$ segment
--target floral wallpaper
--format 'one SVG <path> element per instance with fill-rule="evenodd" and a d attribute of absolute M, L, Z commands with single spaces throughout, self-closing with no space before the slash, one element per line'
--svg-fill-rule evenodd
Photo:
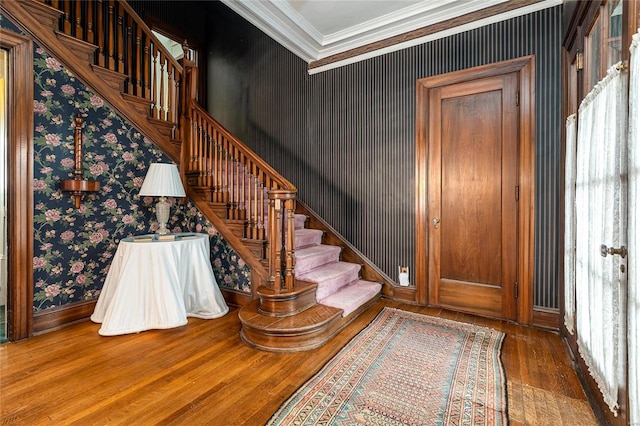
<path fill-rule="evenodd" d="M 36 46 L 34 56 L 34 250 L 34 312 L 77 302 L 96 299 L 99 295 L 118 243 L 124 237 L 156 231 L 154 204 L 156 200 L 150 197 L 139 198 L 138 193 L 150 162 L 170 162 L 169 158 L 148 141 L 127 121 L 118 115 L 98 96 L 93 93 L 51 55 Z M 174 232 L 202 232 L 211 235 L 211 257 L 213 270 L 220 287 L 250 293 L 250 271 L 247 266 L 192 203 L 171 200 L 173 205 L 169 228 Z M 59 190 L 60 180 L 73 178 L 74 118 L 78 115 L 84 119 L 83 138 L 83 166 L 85 179 L 100 181 L 100 191 L 83 196 L 81 208 L 75 209 L 72 196 Z M 1 26 L 15 30 L 6 19 L 0 19 Z"/>

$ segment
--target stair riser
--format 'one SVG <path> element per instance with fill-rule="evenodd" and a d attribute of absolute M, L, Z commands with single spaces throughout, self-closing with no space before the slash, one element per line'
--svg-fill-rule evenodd
<path fill-rule="evenodd" d="M 263 330 L 255 330 L 245 324 L 243 324 L 240 334 L 243 341 L 250 346 L 264 351 L 289 353 L 314 349 L 320 347 L 326 343 L 339 331 L 346 325 L 340 316 L 331 321 L 329 324 L 324 324 L 320 327 L 301 333 L 296 331 L 277 333 L 270 333 Z"/>
<path fill-rule="evenodd" d="M 226 204 L 222 203 L 209 202 L 208 204 L 209 204 L 214 211 L 218 217 L 225 219 L 227 218 L 227 208 Z"/>
<path fill-rule="evenodd" d="M 260 302 L 259 312 L 264 315 L 276 317 L 284 317 L 297 314 L 309 308 L 317 303 L 314 288 L 310 288 L 309 291 L 294 295 L 294 297 L 284 299 L 280 298 L 275 298 L 261 297 Z"/>
<path fill-rule="evenodd" d="M 302 248 L 316 245 L 320 245 L 322 242 L 322 234 L 314 234 L 308 235 L 303 236 L 297 235 L 295 237 L 295 249 L 297 250 Z"/>
<path fill-rule="evenodd" d="M 329 253 L 324 253 L 320 255 L 310 257 L 303 259 L 296 258 L 295 272 L 297 276 L 301 275 L 323 265 L 339 261 L 339 252 L 333 252 Z"/>
<path fill-rule="evenodd" d="M 263 239 L 255 239 L 243 239 L 243 242 L 249 249 L 256 258 L 261 260 L 266 258 L 266 241 Z"/>
<path fill-rule="evenodd" d="M 245 236 L 245 223 L 239 223 L 227 222 L 227 225 L 233 233 L 235 235 L 240 238 L 244 238 Z"/>
<path fill-rule="evenodd" d="M 338 291 L 342 288 L 353 282 L 358 280 L 358 276 L 357 273 L 350 273 L 328 280 L 323 280 L 318 283 L 318 288 L 316 296 L 318 300 L 326 297 Z"/>

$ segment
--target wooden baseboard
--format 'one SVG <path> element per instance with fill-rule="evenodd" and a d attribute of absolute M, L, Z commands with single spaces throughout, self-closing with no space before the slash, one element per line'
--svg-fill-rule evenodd
<path fill-rule="evenodd" d="M 250 293 L 239 292 L 223 288 L 220 288 L 222 294 L 227 304 L 231 306 L 237 307 L 241 307 L 251 302 L 253 299 Z"/>
<path fill-rule="evenodd" d="M 539 308 L 534 307 L 533 316 L 533 326 L 548 329 L 555 331 L 559 331 L 560 323 L 560 315 L 559 310 L 555 309 L 551 309 Z"/>
<path fill-rule="evenodd" d="M 416 287 L 414 286 L 407 287 L 397 286 L 392 286 L 391 289 L 392 289 L 391 293 L 388 297 L 393 300 L 399 302 L 417 305 L 416 298 Z"/>
<path fill-rule="evenodd" d="M 97 301 L 93 301 L 81 302 L 57 308 L 50 309 L 33 315 L 33 335 L 37 335 L 64 327 L 80 321 L 88 320 L 95 308 Z M 242 293 L 221 289 L 225 299 L 229 305 L 239 307 L 252 301 L 250 294 Z"/>
<path fill-rule="evenodd" d="M 33 321 L 33 334 L 35 335 L 61 328 L 82 320 L 87 320 L 95 309 L 96 301 L 81 302 L 57 308 L 55 308 L 34 314 Z"/>

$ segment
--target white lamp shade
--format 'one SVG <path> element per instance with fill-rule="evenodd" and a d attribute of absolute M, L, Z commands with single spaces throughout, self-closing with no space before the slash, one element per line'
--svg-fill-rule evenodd
<path fill-rule="evenodd" d="M 186 195 L 179 174 L 176 164 L 156 163 L 151 163 L 139 192 L 139 196 L 153 196 L 176 197 L 185 197 Z"/>

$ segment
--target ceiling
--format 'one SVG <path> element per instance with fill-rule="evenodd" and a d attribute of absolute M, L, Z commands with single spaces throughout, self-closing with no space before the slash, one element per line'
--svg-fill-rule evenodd
<path fill-rule="evenodd" d="M 225 4 L 302 59 L 311 63 L 422 28 L 444 23 L 460 16 L 473 13 L 492 6 L 501 5 L 507 6 L 514 0 L 220 0 Z M 484 25 L 561 4 L 562 0 L 517 1 L 523 6 L 476 21 L 474 25 L 468 24 L 450 27 L 429 35 L 428 39 L 418 38 L 412 43 L 405 42 L 361 55 L 352 56 L 349 60 L 332 61 L 334 67 L 414 45 Z"/>

